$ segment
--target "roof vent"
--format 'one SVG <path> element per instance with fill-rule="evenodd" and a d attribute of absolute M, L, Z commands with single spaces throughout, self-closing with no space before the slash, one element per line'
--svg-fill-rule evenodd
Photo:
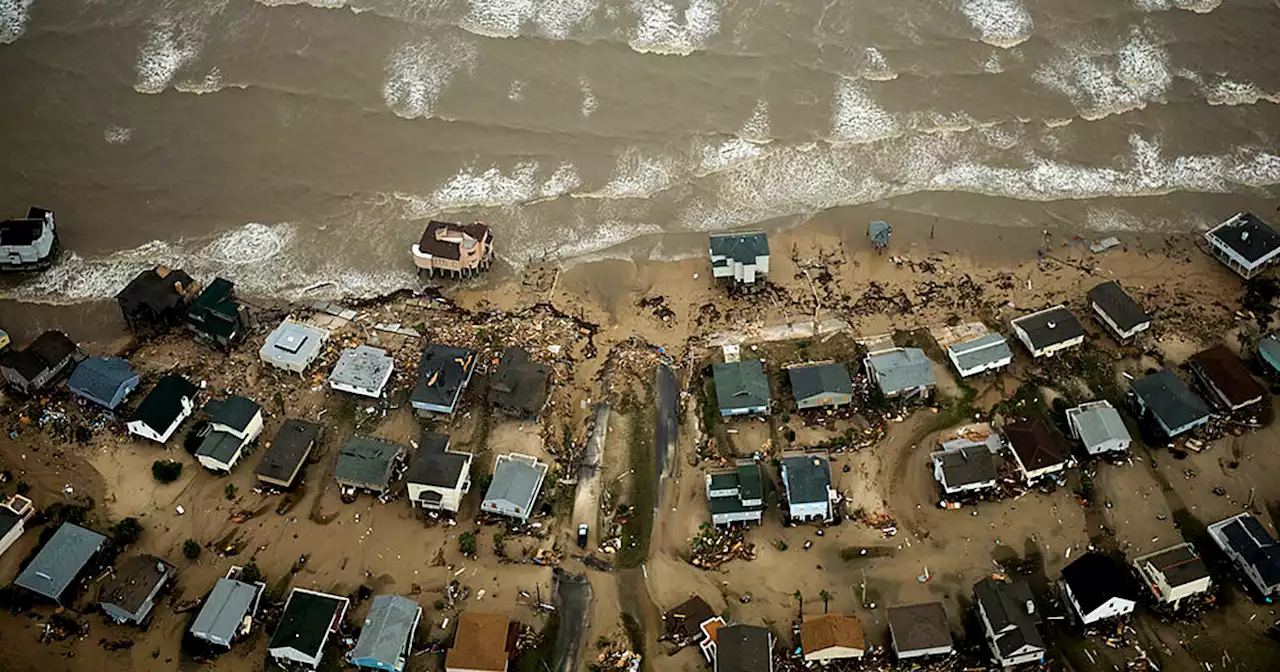
<path fill-rule="evenodd" d="M 1056 327 L 1056 322 L 1052 321 L 1047 322 L 1047 327 L 1050 329 L 1055 329 Z"/>
<path fill-rule="evenodd" d="M 1241 232 L 1241 240 L 1243 241 L 1247 241 L 1249 237 L 1249 233 L 1248 231 L 1245 231 Z"/>
<path fill-rule="evenodd" d="M 1030 599 L 1025 602 L 1026 611 L 1028 615 L 1035 615 L 1035 606 L 1034 601 Z"/>

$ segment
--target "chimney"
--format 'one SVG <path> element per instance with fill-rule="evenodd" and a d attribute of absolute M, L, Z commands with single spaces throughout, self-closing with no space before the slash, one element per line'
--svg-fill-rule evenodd
<path fill-rule="evenodd" d="M 1035 615 L 1035 605 L 1033 600 L 1028 599 L 1025 604 L 1026 608 L 1027 615 Z"/>

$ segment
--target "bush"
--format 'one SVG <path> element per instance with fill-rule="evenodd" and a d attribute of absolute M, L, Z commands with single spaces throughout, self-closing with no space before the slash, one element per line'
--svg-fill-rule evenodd
<path fill-rule="evenodd" d="M 433 603 L 433 607 L 437 610 L 443 610 L 448 604 L 442 599 L 436 599 Z"/>
<path fill-rule="evenodd" d="M 110 531 L 115 543 L 120 546 L 127 546 L 137 541 L 141 536 L 143 529 L 137 518 L 127 517 L 115 524 Z"/>
<path fill-rule="evenodd" d="M 257 565 L 253 562 L 250 562 L 245 565 L 242 568 L 240 579 L 242 582 L 251 584 L 262 580 L 262 575 Z"/>
<path fill-rule="evenodd" d="M 25 495 L 29 493 L 31 488 L 30 484 L 25 481 L 21 481 L 16 486 L 18 495 Z"/>
<path fill-rule="evenodd" d="M 231 484 L 227 484 L 224 490 L 226 499 L 230 500 L 234 500 L 237 493 L 237 489 L 235 485 Z"/>
<path fill-rule="evenodd" d="M 197 541 L 193 539 L 187 539 L 183 545 L 183 555 L 190 559 L 195 559 L 200 555 L 202 548 L 201 544 Z"/>
<path fill-rule="evenodd" d="M 459 544 L 461 552 L 468 557 L 475 556 L 477 551 L 476 534 L 471 531 L 462 533 L 459 537 Z"/>
<path fill-rule="evenodd" d="M 493 536 L 494 550 L 496 555 L 501 557 L 505 556 L 505 547 L 504 549 L 505 535 L 501 532 L 495 532 Z"/>
<path fill-rule="evenodd" d="M 170 460 L 156 460 L 152 465 L 152 474 L 156 481 L 167 484 L 176 481 L 181 475 L 184 466 L 181 462 Z"/>

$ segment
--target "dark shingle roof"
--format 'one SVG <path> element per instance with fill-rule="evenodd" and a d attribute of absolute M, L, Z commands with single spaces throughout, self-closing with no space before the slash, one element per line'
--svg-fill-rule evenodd
<path fill-rule="evenodd" d="M 725 410 L 768 406 L 770 402 L 769 384 L 762 361 L 753 359 L 730 363 L 715 363 L 712 367 L 718 405 L 720 409 Z"/>
<path fill-rule="evenodd" d="M 421 435 L 418 448 L 410 461 L 406 476 L 406 482 L 439 487 L 451 488 L 457 485 L 460 476 L 471 460 L 471 456 L 447 451 L 449 440 L 447 436 L 424 429 Z"/>
<path fill-rule="evenodd" d="M 193 284 L 193 279 L 182 270 L 159 267 L 142 271 L 115 296 L 125 313 L 131 316 L 144 307 L 158 316 L 182 306 L 186 300 L 183 292 Z"/>
<path fill-rule="evenodd" d="M 1039 349 L 1078 338 L 1084 334 L 1083 328 L 1077 317 L 1063 305 L 1052 308 L 1015 319 L 1013 323 L 1025 331 L 1036 349 Z"/>
<path fill-rule="evenodd" d="M 1209 410 L 1202 399 L 1198 396 L 1172 371 L 1165 369 L 1130 382 L 1131 388 L 1147 408 L 1169 428 L 1174 429 L 1196 421 L 1209 415 Z"/>
<path fill-rule="evenodd" d="M 1193 366 L 1204 379 L 1223 396 L 1230 407 L 1234 408 L 1258 399 L 1266 395 L 1266 390 L 1253 378 L 1248 369 L 1238 357 L 1223 345 L 1217 345 L 1192 356 L 1191 361 Z"/>
<path fill-rule="evenodd" d="M 770 661 L 772 656 L 770 632 L 766 628 L 746 625 L 732 625 L 719 628 L 717 632 L 716 663 L 715 669 L 719 672 L 759 672 L 770 669 Z"/>
<path fill-rule="evenodd" d="M 239 310 L 239 306 L 234 295 L 234 282 L 221 278 L 217 278 L 206 287 L 192 303 L 188 309 L 188 323 L 207 334 L 224 338 L 230 337 L 236 328 Z"/>
<path fill-rule="evenodd" d="M 815 455 L 796 455 L 783 457 L 782 464 L 785 474 L 788 497 L 791 503 L 809 503 L 824 502 L 828 500 L 828 488 L 831 483 L 829 463 L 825 458 Z"/>
<path fill-rule="evenodd" d="M 1140 305 L 1124 291 L 1117 281 L 1109 281 L 1098 285 L 1091 289 L 1088 294 L 1089 300 L 1098 305 L 1115 324 L 1122 330 L 1127 331 L 1146 322 L 1150 322 L 1150 318 Z"/>
<path fill-rule="evenodd" d="M 261 408 L 259 404 L 245 397 L 232 395 L 222 400 L 212 400 L 205 404 L 205 412 L 210 415 L 212 422 L 230 427 L 240 431 L 245 430 L 256 415 L 260 412 Z"/>
<path fill-rule="evenodd" d="M 437 231 L 442 228 L 462 232 L 481 243 L 490 235 L 489 227 L 479 222 L 468 224 L 449 223 L 433 220 L 428 223 L 418 245 L 419 249 L 423 252 L 433 256 L 456 261 L 460 259 L 459 244 L 437 239 Z"/>
<path fill-rule="evenodd" d="M 1184 585 L 1210 576 L 1207 566 L 1202 559 L 1189 544 L 1184 543 L 1145 558 L 1144 562 L 1150 563 L 1153 567 L 1161 572 L 1172 587 Z"/>
<path fill-rule="evenodd" d="M 793 367 L 787 370 L 795 398 L 801 400 L 824 393 L 847 394 L 852 395 L 853 389 L 851 378 L 847 368 L 842 364 L 833 363 L 816 365 Z"/>
<path fill-rule="evenodd" d="M 761 232 L 717 234 L 710 235 L 710 253 L 715 256 L 722 256 L 734 261 L 745 264 L 754 264 L 759 256 L 765 256 L 770 255 L 767 236 Z"/>
<path fill-rule="evenodd" d="M 211 431 L 204 438 L 194 454 L 199 457 L 208 457 L 224 464 L 229 464 L 236 454 L 242 448 L 242 439 L 226 431 Z"/>
<path fill-rule="evenodd" d="M 1010 446 L 1028 471 L 1033 471 L 1064 462 L 1069 454 L 1069 449 L 1062 439 L 1042 421 L 1036 420 L 1015 422 L 1005 426 L 1004 433 Z"/>
<path fill-rule="evenodd" d="M 497 369 L 490 383 L 489 401 L 492 405 L 515 410 L 527 416 L 533 416 L 539 413 L 545 403 L 547 395 L 548 374 L 545 366 L 531 360 L 528 352 L 519 347 L 509 347 L 504 352 Z"/>
<path fill-rule="evenodd" d="M 1248 262 L 1255 262 L 1280 247 L 1280 235 L 1268 224 L 1248 211 L 1239 214 L 1213 231 L 1211 235 L 1233 250 Z"/>
<path fill-rule="evenodd" d="M 455 403 L 462 388 L 475 368 L 476 360 L 476 352 L 472 349 L 433 344 L 425 349 L 419 364 L 419 380 L 412 393 L 411 402 L 452 408 Z"/>
<path fill-rule="evenodd" d="M 151 555 L 141 555 L 127 558 L 116 565 L 115 577 L 103 587 L 98 602 L 113 605 L 127 612 L 137 614 L 157 585 L 167 581 L 174 568 L 159 558 Z"/>
<path fill-rule="evenodd" d="M 287 481 L 294 475 L 301 463 L 307 459 L 312 444 L 319 435 L 320 425 L 301 420 L 290 419 L 283 424 L 272 440 L 270 446 L 261 459 L 255 473 L 260 476 L 281 481 Z"/>
<path fill-rule="evenodd" d="M 404 447 L 391 442 L 365 437 L 352 437 L 340 450 L 334 470 L 334 475 L 337 480 L 357 484 L 365 484 L 385 487 L 389 481 L 396 462 L 404 453 Z"/>
<path fill-rule="evenodd" d="M 700 624 L 717 616 L 711 606 L 700 597 L 694 596 L 663 614 L 664 628 L 668 633 L 680 635 L 687 638 L 694 638 L 700 636 Z"/>
<path fill-rule="evenodd" d="M 167 429 L 182 412 L 181 398 L 185 397 L 192 398 L 196 395 L 196 387 L 179 375 L 170 374 L 164 377 L 143 400 L 132 416 L 134 420 L 144 422 L 147 426 L 157 430 Z"/>
<path fill-rule="evenodd" d="M 953 642 L 945 610 L 941 602 L 932 602 L 919 604 L 899 606 L 888 609 L 888 619 L 892 639 L 899 653 L 953 646 Z"/>
<path fill-rule="evenodd" d="M 994 481 L 998 475 L 993 455 L 985 445 L 942 451 L 934 454 L 934 460 L 940 461 L 946 484 L 951 487 Z"/>
<path fill-rule="evenodd" d="M 987 577 L 975 585 L 975 598 L 980 604 L 994 630 L 998 632 L 1013 625 L 1013 629 L 996 636 L 996 645 L 1002 655 L 1010 655 L 1027 644 L 1040 649 L 1045 649 L 1045 642 L 1038 628 L 1039 620 L 1038 613 L 1029 614 L 1026 607 L 1029 603 L 1034 604 L 1034 598 L 1028 585 L 1019 579 L 1008 583 Z"/>
<path fill-rule="evenodd" d="M 1137 598 L 1137 590 L 1128 571 L 1117 562 L 1108 557 L 1096 552 L 1088 552 L 1063 568 L 1062 573 L 1063 580 L 1068 584 L 1077 602 L 1085 615 L 1093 611 L 1114 597 L 1135 602 Z"/>
<path fill-rule="evenodd" d="M 27 351 L 33 353 L 50 366 L 55 366 L 77 351 L 77 346 L 67 335 L 60 331 L 50 330 L 44 332 L 39 336 L 27 347 Z"/>
<path fill-rule="evenodd" d="M 1257 570 L 1264 583 L 1269 586 L 1280 584 L 1280 547 L 1271 535 L 1253 515 L 1243 514 L 1221 528 L 1222 532 L 1231 548 Z"/>
<path fill-rule="evenodd" d="M 345 600 L 334 596 L 294 589 L 291 593 L 279 623 L 270 640 L 269 649 L 290 647 L 309 655 L 317 656 L 335 620 L 345 605 Z"/>

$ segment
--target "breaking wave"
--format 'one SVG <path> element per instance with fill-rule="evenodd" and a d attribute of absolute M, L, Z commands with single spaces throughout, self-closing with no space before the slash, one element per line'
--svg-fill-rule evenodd
<path fill-rule="evenodd" d="M 0 43 L 7 44 L 13 43 L 24 34 L 34 0 L 0 0 Z"/>
<path fill-rule="evenodd" d="M 1029 39 L 1034 29 L 1034 23 L 1029 12 L 1020 0 L 962 0 L 961 9 L 974 28 L 978 31 L 981 41 L 1002 48 L 1011 48 Z"/>
<path fill-rule="evenodd" d="M 387 63 L 383 95 L 386 105 L 397 115 L 406 118 L 425 118 L 433 115 L 438 97 L 460 68 L 473 69 L 476 57 L 476 47 L 470 40 L 451 38 L 442 43 L 426 40 L 401 45 L 392 52 Z"/>

